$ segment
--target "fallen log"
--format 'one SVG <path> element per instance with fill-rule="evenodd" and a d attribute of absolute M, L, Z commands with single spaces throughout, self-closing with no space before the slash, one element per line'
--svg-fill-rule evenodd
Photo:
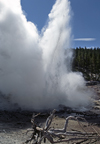
<path fill-rule="evenodd" d="M 100 141 L 100 136 L 98 132 L 91 126 L 91 128 L 95 131 L 91 132 L 86 132 L 82 124 L 82 120 L 83 121 L 87 123 L 87 129 L 88 127 L 88 123 L 85 119 L 80 117 L 68 116 L 66 119 L 64 127 L 65 128 L 59 129 L 50 128 L 50 126 L 52 122 L 54 115 L 56 111 L 57 110 L 53 110 L 53 111 L 49 117 L 47 119 L 45 123 L 45 126 L 43 128 L 36 125 L 35 120 L 34 120 L 39 114 L 32 117 L 31 121 L 32 125 L 32 126 L 33 127 L 26 132 L 32 131 L 32 135 L 30 139 L 25 142 L 26 143 L 32 142 L 33 140 L 33 144 L 41 144 L 41 143 L 44 139 L 44 143 L 46 142 L 46 138 L 51 144 L 57 143 L 68 142 L 74 141 L 73 142 L 77 141 L 81 141 L 78 143 L 82 143 L 82 141 L 94 140 L 95 141 Z M 79 126 L 84 132 L 74 131 L 69 131 L 67 130 L 68 124 L 70 120 L 74 120 L 78 122 Z M 81 119 L 81 121 L 78 120 Z"/>

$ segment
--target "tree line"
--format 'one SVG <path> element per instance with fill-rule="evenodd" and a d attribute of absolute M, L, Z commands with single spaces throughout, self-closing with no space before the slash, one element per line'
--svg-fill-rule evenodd
<path fill-rule="evenodd" d="M 74 57 L 72 67 L 73 71 L 78 71 L 82 72 L 85 79 L 88 80 L 96 80 L 100 81 L 100 49 L 99 47 L 95 48 L 89 48 L 91 49 L 84 47 L 86 48 L 79 47 L 78 49 L 78 46 L 75 50 L 75 48 L 73 49 L 74 53 Z"/>

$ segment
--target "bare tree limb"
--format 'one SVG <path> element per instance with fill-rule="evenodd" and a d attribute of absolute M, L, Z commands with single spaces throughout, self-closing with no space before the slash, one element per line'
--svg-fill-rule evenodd
<path fill-rule="evenodd" d="M 32 129 L 27 130 L 30 131 L 32 131 L 32 137 L 24 143 L 28 143 L 33 140 L 34 140 L 34 144 L 41 144 L 41 143 L 44 138 L 44 143 L 46 142 L 46 138 L 51 144 L 56 143 L 58 143 L 74 141 L 80 141 L 80 143 L 85 142 L 83 141 L 91 140 L 98 141 L 100 140 L 100 136 L 98 132 L 92 127 L 91 128 L 96 132 L 86 132 L 86 131 L 83 127 L 82 122 L 78 120 L 80 119 L 85 122 L 87 123 L 87 129 L 88 127 L 88 122 L 84 119 L 80 117 L 78 117 L 70 116 L 66 118 L 65 124 L 63 129 L 56 129 L 50 128 L 50 126 L 52 122 L 54 115 L 54 114 L 56 110 L 53 110 L 53 111 L 49 117 L 48 117 L 46 121 L 45 126 L 44 128 L 38 127 L 34 121 L 34 118 L 40 114 L 36 114 L 38 115 L 32 117 L 31 121 L 32 125 Z M 70 120 L 76 120 L 78 122 L 79 126 L 83 131 L 84 132 L 78 131 L 67 131 L 68 125 L 68 124 Z M 69 137 L 71 138 L 68 138 Z"/>

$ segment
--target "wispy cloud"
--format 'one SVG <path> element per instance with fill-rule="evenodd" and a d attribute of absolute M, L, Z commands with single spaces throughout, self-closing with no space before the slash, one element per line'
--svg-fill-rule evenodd
<path fill-rule="evenodd" d="M 74 41 L 95 41 L 97 39 L 95 38 L 76 38 L 78 39 L 74 39 Z"/>

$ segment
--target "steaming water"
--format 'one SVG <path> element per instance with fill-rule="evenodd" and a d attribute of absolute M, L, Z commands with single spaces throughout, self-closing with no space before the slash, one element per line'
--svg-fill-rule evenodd
<path fill-rule="evenodd" d="M 73 73 L 71 70 L 72 55 L 73 55 L 71 48 L 70 50 L 72 38 L 71 27 L 70 20 L 71 22 L 71 11 L 70 2 L 67 0 L 57 0 L 48 16 L 48 23 L 42 30 L 40 35 L 34 23 L 28 22 L 22 10 L 21 5 L 19 0 L 0 0 L 0 91 L 2 92 L 0 97 L 0 109 L 6 109 L 15 108 L 11 105 L 16 103 L 23 109 L 32 109 L 36 110 L 45 109 L 52 109 L 58 107 L 59 104 L 63 104 L 70 107 L 74 108 L 83 107 L 87 107 L 90 103 L 90 97 L 91 93 L 87 90 L 85 86 L 85 82 L 82 76 L 78 73 Z"/>

